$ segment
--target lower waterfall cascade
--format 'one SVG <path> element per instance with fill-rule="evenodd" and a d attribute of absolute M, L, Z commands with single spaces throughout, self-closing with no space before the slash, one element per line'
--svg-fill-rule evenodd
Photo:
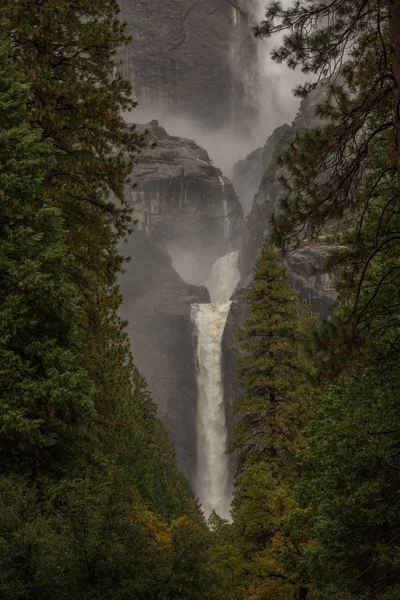
<path fill-rule="evenodd" d="M 195 483 L 195 489 L 207 518 L 214 509 L 222 518 L 229 519 L 232 492 L 230 484 L 229 467 L 229 458 L 226 453 L 228 436 L 227 422 L 225 409 L 222 372 L 221 365 L 223 333 L 231 304 L 229 300 L 240 279 L 238 268 L 238 252 L 233 252 L 216 260 L 205 283 L 210 293 L 211 304 L 192 304 L 191 315 L 195 329 L 197 344 L 196 354 L 197 358 L 197 377 L 198 393 L 196 426 L 197 434 L 197 473 Z"/>

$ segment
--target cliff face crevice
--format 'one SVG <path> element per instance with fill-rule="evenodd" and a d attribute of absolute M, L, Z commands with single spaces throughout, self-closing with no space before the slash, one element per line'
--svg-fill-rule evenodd
<path fill-rule="evenodd" d="M 278 159 L 288 146 L 297 131 L 318 126 L 320 122 L 315 115 L 316 104 L 321 101 L 323 90 L 319 88 L 306 99 L 302 101 L 298 114 L 291 125 L 283 125 L 277 128 L 268 139 L 264 147 L 256 150 L 234 167 L 233 183 L 244 203 L 245 213 L 249 210 L 243 234 L 243 243 L 239 257 L 241 280 L 232 300 L 232 304 L 223 339 L 224 388 L 227 410 L 230 411 L 234 400 L 240 393 L 235 371 L 237 359 L 243 355 L 236 341 L 237 332 L 247 318 L 247 307 L 243 298 L 252 281 L 252 271 L 265 239 L 272 235 L 270 220 L 279 210 L 279 203 L 285 192 L 280 179 L 281 173 Z M 337 295 L 336 289 L 339 277 L 337 273 L 332 273 L 327 270 L 326 261 L 332 247 L 326 244 L 323 237 L 302 244 L 286 254 L 285 261 L 288 266 L 290 283 L 298 291 L 300 300 L 306 300 L 311 306 L 313 311 L 324 318 L 329 315 Z"/>
<path fill-rule="evenodd" d="M 245 196 L 245 201 L 250 202 L 250 194 L 257 189 L 252 202 L 250 211 L 246 220 L 239 263 L 242 277 L 241 286 L 247 285 L 264 240 L 272 234 L 270 220 L 279 210 L 279 203 L 285 192 L 280 179 L 281 175 L 278 159 L 288 146 L 297 131 L 318 126 L 320 122 L 315 113 L 316 104 L 321 101 L 324 91 L 320 86 L 302 102 L 297 116 L 291 125 L 283 125 L 277 128 L 268 139 L 264 147 L 253 152 L 244 160 L 239 162 L 234 169 L 233 184 Z M 327 316 L 336 297 L 335 287 L 338 279 L 337 275 L 328 272 L 325 263 L 330 250 L 322 238 L 301 245 L 286 255 L 285 259 L 288 265 L 291 283 L 299 293 L 300 299 L 308 300 L 314 311 L 323 317 Z"/>

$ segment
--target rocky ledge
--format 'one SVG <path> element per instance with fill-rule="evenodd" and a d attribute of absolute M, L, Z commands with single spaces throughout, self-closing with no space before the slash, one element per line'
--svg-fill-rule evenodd
<path fill-rule="evenodd" d="M 139 128 L 148 130 L 148 146 L 141 154 L 135 167 L 133 177 L 135 186 L 127 190 L 133 209 L 134 218 L 138 220 L 138 226 L 148 238 L 167 251 L 172 258 L 174 266 L 185 280 L 197 284 L 203 283 L 211 267 L 217 258 L 239 247 L 243 228 L 243 212 L 232 185 L 212 163 L 206 151 L 201 148 L 192 140 L 168 135 L 165 129 L 156 120 Z"/>

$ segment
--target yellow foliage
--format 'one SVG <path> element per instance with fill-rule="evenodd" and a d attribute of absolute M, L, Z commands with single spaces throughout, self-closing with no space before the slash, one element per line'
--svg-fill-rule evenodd
<path fill-rule="evenodd" d="M 154 513 L 144 506 L 141 505 L 132 507 L 129 517 L 129 522 L 136 527 L 140 528 L 146 536 L 148 540 L 153 546 L 155 552 L 160 553 L 170 552 L 173 547 L 173 541 L 167 524 Z"/>

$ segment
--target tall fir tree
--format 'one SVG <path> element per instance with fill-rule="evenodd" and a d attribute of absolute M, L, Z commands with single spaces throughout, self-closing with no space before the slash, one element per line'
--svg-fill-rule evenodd
<path fill-rule="evenodd" d="M 287 267 L 280 262 L 278 253 L 270 242 L 266 239 L 253 271 L 254 283 L 245 297 L 248 307 L 249 317 L 238 333 L 237 339 L 246 355 L 238 361 L 238 376 L 244 392 L 236 401 L 234 407 L 235 412 L 242 415 L 235 429 L 235 446 L 244 458 L 254 456 L 264 455 L 284 464 L 292 453 L 291 444 L 295 438 L 301 424 L 302 403 L 308 399 L 307 382 L 310 366 L 305 356 L 301 351 L 301 343 L 298 338 L 301 329 L 300 306 L 295 292 L 288 283 Z"/>
<path fill-rule="evenodd" d="M 239 548 L 243 558 L 243 577 L 247 583 L 249 598 L 303 598 L 303 581 L 297 567 L 306 540 L 299 536 L 291 536 L 285 529 L 285 521 L 297 508 L 291 491 L 298 475 L 296 454 L 302 443 L 302 430 L 309 417 L 310 388 L 308 384 L 312 369 L 302 349 L 302 337 L 306 322 L 309 327 L 315 320 L 306 309 L 301 316 L 296 293 L 287 282 L 287 267 L 279 262 L 279 255 L 267 239 L 254 269 L 254 283 L 245 297 L 248 303 L 249 317 L 237 336 L 246 355 L 239 362 L 238 376 L 244 392 L 235 402 L 234 409 L 239 418 L 233 432 L 233 447 L 238 453 L 238 465 L 232 515 Z"/>
<path fill-rule="evenodd" d="M 121 300 L 116 284 L 116 276 L 123 264 L 117 248 L 119 238 L 129 230 L 130 210 L 124 198 L 124 185 L 129 176 L 133 161 L 143 142 L 143 135 L 137 134 L 133 127 L 127 127 L 120 113 L 135 106 L 130 85 L 117 74 L 115 59 L 116 49 L 127 41 L 123 26 L 118 19 L 118 2 L 114 0 L 72 3 L 68 0 L 57 1 L 19 0 L 14 3 L 3 2 L 4 9 L 9 19 L 13 59 L 25 69 L 25 76 L 30 85 L 29 107 L 31 111 L 31 125 L 41 130 L 42 140 L 52 140 L 54 160 L 44 174 L 44 183 L 48 194 L 60 208 L 68 231 L 66 243 L 75 265 L 74 277 L 81 294 L 82 313 L 78 323 L 83 346 L 82 365 L 88 372 L 95 390 L 94 401 L 97 415 L 95 428 L 103 440 L 95 443 L 97 449 L 106 452 L 110 441 L 104 438 L 115 429 L 115 419 L 122 418 L 122 406 L 132 401 L 130 391 L 133 378 L 133 366 L 123 325 L 116 312 Z"/>

